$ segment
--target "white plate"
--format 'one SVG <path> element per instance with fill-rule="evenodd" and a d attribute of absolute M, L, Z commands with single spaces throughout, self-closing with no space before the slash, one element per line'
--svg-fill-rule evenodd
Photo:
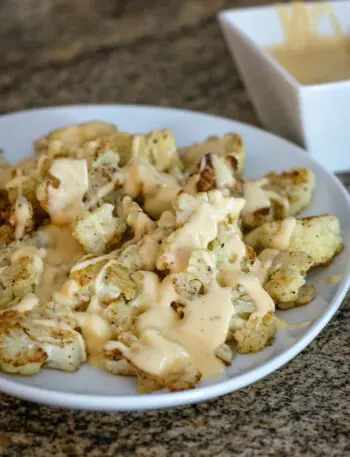
<path fill-rule="evenodd" d="M 330 267 L 312 273 L 312 280 L 317 282 L 320 278 L 340 273 L 344 278 L 340 284 L 317 284 L 318 294 L 314 302 L 302 308 L 283 312 L 283 318 L 292 323 L 311 321 L 307 328 L 295 330 L 279 330 L 274 345 L 257 354 L 236 356 L 232 365 L 220 378 L 207 381 L 194 390 L 175 393 L 162 392 L 149 395 L 138 395 L 136 391 L 136 381 L 130 378 L 116 377 L 87 365 L 83 366 L 77 373 L 70 374 L 47 369 L 32 377 L 20 377 L 0 374 L 0 390 L 5 393 L 41 403 L 83 409 L 108 410 L 136 410 L 160 408 L 198 402 L 234 391 L 255 382 L 276 370 L 294 357 L 308 345 L 326 325 L 340 305 L 349 285 L 350 263 L 350 206 L 348 194 L 336 178 L 311 159 L 304 150 L 278 137 L 256 128 L 223 118 L 209 115 L 174 109 L 141 106 L 87 105 L 43 109 L 12 114 L 0 117 L 0 146 L 12 162 L 30 154 L 32 141 L 53 129 L 75 123 L 98 119 L 114 123 L 122 130 L 134 132 L 146 132 L 152 129 L 168 127 L 174 131 L 180 146 L 203 140 L 209 135 L 236 132 L 242 135 L 247 149 L 246 176 L 258 177 L 271 170 L 280 171 L 295 167 L 308 167 L 317 174 L 317 190 L 312 204 L 304 214 L 312 215 L 331 212 L 340 219 L 346 248 Z"/>

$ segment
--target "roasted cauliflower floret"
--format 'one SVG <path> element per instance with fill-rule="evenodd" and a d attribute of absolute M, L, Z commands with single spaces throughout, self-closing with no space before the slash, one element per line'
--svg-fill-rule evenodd
<path fill-rule="evenodd" d="M 26 233 L 32 231 L 34 223 L 33 222 L 33 209 L 31 203 L 23 196 L 19 196 L 13 206 L 11 215 L 9 220 L 10 224 L 15 227 L 15 231 L 14 236 L 16 240 L 21 240 Z"/>
<path fill-rule="evenodd" d="M 118 298 L 120 299 L 114 301 L 102 312 L 102 316 L 109 322 L 113 334 L 113 338 L 118 338 L 119 335 L 125 332 L 134 330 L 133 329 L 135 315 L 134 308 L 132 304 L 126 303 L 123 298 Z"/>
<path fill-rule="evenodd" d="M 304 288 L 306 274 L 312 265 L 313 261 L 312 257 L 303 252 L 298 253 L 280 252 L 275 258 L 273 263 L 268 272 L 267 277 L 264 283 L 264 288 L 279 307 L 284 309 L 293 307 L 293 303 L 297 306 L 308 303 L 307 298 L 311 301 L 314 297 L 315 293 L 311 294 L 311 286 Z"/>
<path fill-rule="evenodd" d="M 255 181 L 246 181 L 243 186 L 244 191 L 244 195 L 247 201 L 246 206 L 243 210 L 242 215 L 242 222 L 244 227 L 249 230 L 255 228 L 263 223 L 296 215 L 303 209 L 308 206 L 312 197 L 315 186 L 315 174 L 310 170 L 303 168 L 284 172 L 280 174 L 272 172 L 267 174 L 263 179 Z M 260 206 L 256 207 L 257 200 Z"/>
<path fill-rule="evenodd" d="M 103 204 L 102 206 L 90 212 L 85 213 L 84 216 L 75 221 L 73 225 L 73 235 L 83 247 L 86 253 L 95 254 L 100 254 L 106 251 L 107 247 L 112 244 L 117 244 L 121 239 L 126 229 L 126 225 L 122 219 L 113 216 L 114 206 L 109 204 Z"/>
<path fill-rule="evenodd" d="M 46 352 L 41 348 L 39 344 L 31 339 L 29 335 L 25 332 L 23 319 L 18 313 L 10 311 L 1 315 L 0 324 L 0 367 L 2 371 L 9 373 L 14 373 L 24 375 L 32 375 L 38 372 L 42 366 L 46 363 L 48 356 Z"/>
<path fill-rule="evenodd" d="M 122 200 L 120 209 L 119 213 L 126 222 L 127 226 L 131 228 L 133 232 L 133 242 L 139 241 L 145 234 L 149 234 L 154 231 L 156 227 L 156 223 L 147 215 L 137 203 L 133 201 L 131 197 L 125 196 Z"/>
<path fill-rule="evenodd" d="M 169 235 L 164 241 L 161 248 L 161 254 L 157 261 L 157 269 L 162 270 L 169 269 L 174 272 L 182 270 L 186 268 L 190 256 L 193 250 L 203 249 L 207 249 L 210 242 L 214 240 L 218 233 L 218 224 L 225 221 L 232 222 L 236 220 L 244 204 L 244 200 L 230 197 L 224 197 L 220 191 L 212 191 L 205 194 L 200 194 L 196 197 L 192 197 L 181 193 L 175 202 L 176 219 L 182 222 L 182 225 Z M 183 200 L 190 203 L 187 208 L 184 209 Z"/>
<path fill-rule="evenodd" d="M 187 170 L 190 172 L 194 172 L 200 160 L 205 154 L 214 153 L 224 157 L 231 156 L 237 161 L 237 172 L 240 176 L 244 170 L 245 158 L 246 153 L 242 139 L 238 134 L 227 134 L 222 137 L 212 136 L 205 141 L 179 150 L 181 158 Z"/>
<path fill-rule="evenodd" d="M 44 366 L 65 371 L 76 371 L 86 358 L 84 342 L 80 334 L 73 329 L 69 325 L 54 319 L 42 319 L 33 317 L 30 313 L 19 313 L 14 311 L 10 311 L 2 314 L 0 321 L 0 368 L 4 371 L 10 373 L 17 373 L 27 375 L 35 374 Z"/>
<path fill-rule="evenodd" d="M 301 218 L 296 220 L 296 224 L 291 236 L 287 251 L 291 253 L 303 252 L 309 255 L 313 260 L 312 267 L 328 264 L 332 259 L 336 255 L 342 250 L 343 242 L 340 232 L 340 227 L 338 219 L 332 215 L 327 214 L 319 216 Z M 263 249 L 274 247 L 273 240 L 281 226 L 282 221 L 274 221 L 262 225 L 246 235 L 244 239 L 246 243 L 250 245 L 259 252 Z"/>
<path fill-rule="evenodd" d="M 34 291 L 35 287 L 40 281 L 43 270 L 43 266 L 42 253 L 32 246 L 20 247 L 22 245 L 14 242 L 11 246 L 1 251 L 1 256 L 0 263 L 1 267 L 0 284 L 0 307 L 6 307 L 10 301 L 16 298 L 20 298 Z"/>
<path fill-rule="evenodd" d="M 174 221 L 171 217 L 169 219 L 164 212 L 165 217 L 162 216 L 161 220 L 158 221 L 157 226 L 153 232 L 147 233 L 138 241 L 131 240 L 131 244 L 118 250 L 118 261 L 131 270 L 142 270 L 151 271 L 156 268 L 156 262 L 160 252 L 162 240 L 166 238 L 171 233 Z M 151 227 L 147 223 L 147 227 Z"/>
<path fill-rule="evenodd" d="M 71 149 L 76 149 L 82 146 L 85 142 L 93 140 L 101 136 L 111 135 L 116 132 L 116 126 L 100 121 L 93 121 L 77 125 L 73 125 L 59 129 L 54 130 L 47 135 L 39 139 L 35 143 L 36 152 L 39 153 L 46 152 L 50 143 L 54 141 L 60 141 L 67 147 Z"/>
<path fill-rule="evenodd" d="M 136 292 L 136 286 L 130 275 L 130 271 L 115 259 L 103 258 L 98 259 L 94 264 L 94 257 L 90 258 L 82 261 L 73 267 L 70 273 L 69 278 L 77 283 L 79 288 L 79 296 L 81 303 L 87 303 L 94 295 L 98 295 L 101 301 L 105 306 L 122 295 L 128 300 L 134 297 Z M 86 266 L 83 264 L 87 262 Z"/>
<path fill-rule="evenodd" d="M 189 258 L 187 269 L 186 268 L 187 272 L 194 276 L 203 286 L 206 286 L 212 282 L 215 276 L 216 272 L 216 268 L 215 257 L 213 253 L 209 251 L 202 249 L 204 250 L 196 250 L 192 252 Z"/>
<path fill-rule="evenodd" d="M 177 195 L 182 190 L 179 181 L 173 176 L 167 173 L 158 170 L 148 162 L 142 159 L 134 159 L 128 163 L 128 165 L 123 168 L 122 172 L 124 179 L 123 192 L 135 199 L 141 200 L 144 211 L 150 216 L 155 219 L 159 219 L 164 211 L 168 211 L 172 209 L 173 202 Z"/>
<path fill-rule="evenodd" d="M 232 329 L 233 337 L 237 344 L 237 351 L 242 354 L 247 353 L 252 353 L 257 352 L 263 349 L 272 342 L 276 331 L 276 324 L 274 315 L 271 312 L 262 317 L 253 314 L 245 321 L 243 325 L 236 329 Z"/>
<path fill-rule="evenodd" d="M 177 344 L 165 339 L 155 330 L 149 330 L 141 341 L 134 337 L 126 341 L 124 337 L 121 342 L 110 341 L 105 346 L 105 357 L 107 358 L 109 368 L 116 374 L 120 374 L 117 370 L 126 371 L 128 375 L 136 373 L 139 382 L 138 387 L 140 393 L 148 393 L 166 388 L 172 391 L 176 391 L 183 390 L 195 387 L 198 383 L 201 377 L 200 373 L 186 357 L 180 352 L 179 358 L 174 358 L 170 366 L 161 366 L 161 373 L 151 373 L 143 369 L 145 364 L 140 358 L 136 358 L 140 363 L 135 362 L 135 358 L 131 361 L 129 355 L 139 352 L 147 354 L 148 350 L 152 349 L 152 344 L 157 344 L 157 357 L 162 357 L 164 344 L 170 346 L 176 353 L 179 349 Z M 120 364 L 121 360 L 125 360 L 127 363 Z M 119 363 L 112 363 L 112 360 Z"/>
<path fill-rule="evenodd" d="M 139 158 L 146 160 L 157 169 L 160 171 L 166 171 L 170 172 L 175 169 L 181 169 L 182 165 L 177 153 L 175 136 L 172 131 L 166 129 L 162 130 L 156 130 L 144 135 L 134 135 L 132 143 L 132 159 Z"/>
<path fill-rule="evenodd" d="M 47 179 L 42 182 L 37 189 L 37 197 L 43 209 L 50 215 L 52 222 L 58 225 L 62 225 L 74 222 L 77 217 L 83 212 L 83 198 L 88 189 L 89 185 L 87 164 L 86 160 L 64 159 L 55 159 L 49 170 L 50 174 Z"/>
<path fill-rule="evenodd" d="M 191 175 L 184 186 L 184 191 L 190 194 L 195 194 L 199 192 L 206 192 L 217 189 L 221 191 L 226 196 L 242 197 L 243 193 L 242 179 L 237 179 L 237 161 L 234 156 L 230 155 L 224 157 L 217 154 L 209 153 L 203 156 L 200 160 L 197 173 Z"/>
<path fill-rule="evenodd" d="M 269 183 L 264 187 L 267 189 L 275 192 L 281 196 L 288 199 L 289 205 L 289 210 L 287 216 L 294 216 L 309 205 L 315 188 L 315 175 L 311 170 L 304 168 L 300 168 L 284 172 L 280 174 L 272 172 L 267 174 L 266 177 Z M 276 209 L 276 218 L 284 217 L 278 212 L 278 206 Z"/>

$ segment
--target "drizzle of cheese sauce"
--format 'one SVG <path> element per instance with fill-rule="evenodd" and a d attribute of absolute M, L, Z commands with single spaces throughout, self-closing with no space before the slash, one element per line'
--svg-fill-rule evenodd
<path fill-rule="evenodd" d="M 112 336 L 111 328 L 108 322 L 100 315 L 88 312 L 75 312 L 75 316 L 82 333 L 85 343 L 88 355 L 88 362 L 97 367 L 101 367 L 103 364 L 103 348 L 105 344 Z"/>
<path fill-rule="evenodd" d="M 236 199 L 232 200 L 228 200 L 220 207 L 215 207 L 205 201 L 201 202 L 196 210 L 190 217 L 188 221 L 169 236 L 168 241 L 169 246 L 167 246 L 169 251 L 159 257 L 157 263 L 159 269 L 169 268 L 173 272 L 179 272 L 186 268 L 191 252 L 196 249 L 206 249 L 210 241 L 214 240 L 218 233 L 218 223 L 226 219 L 227 215 L 229 214 L 238 216 L 245 203 L 243 199 Z"/>
<path fill-rule="evenodd" d="M 260 253 L 256 263 L 254 267 L 254 275 L 258 278 L 262 285 L 265 282 L 268 272 L 277 256 L 279 254 L 279 250 L 271 249 L 267 248 L 269 249 L 265 249 Z"/>
<path fill-rule="evenodd" d="M 38 232 L 37 241 L 38 246 L 45 249 L 44 268 L 40 282 L 37 286 L 35 292 L 41 301 L 45 301 L 49 299 L 52 293 L 58 291 L 67 279 L 70 268 L 78 259 L 84 255 L 84 251 L 72 234 L 70 227 L 64 226 L 56 226 L 52 224 L 44 228 Z"/>
<path fill-rule="evenodd" d="M 288 249 L 293 232 L 296 226 L 296 219 L 293 217 L 289 217 L 282 220 L 276 234 L 272 239 L 270 243 L 271 247 L 278 250 L 286 250 Z"/>
<path fill-rule="evenodd" d="M 52 176 L 59 180 L 59 184 L 57 188 L 48 182 L 46 191 L 44 189 L 44 196 L 38 191 L 38 197 L 49 214 L 53 223 L 59 225 L 67 224 L 72 222 L 83 212 L 84 208 L 82 200 L 84 195 L 88 189 L 88 170 L 86 160 L 79 160 L 62 158 L 54 160 L 49 170 Z"/>
<path fill-rule="evenodd" d="M 246 181 L 244 184 L 244 196 L 246 203 L 242 211 L 243 216 L 247 214 L 252 213 L 260 209 L 265 208 L 271 208 L 271 202 L 265 191 L 262 187 L 266 183 L 265 179 L 261 181 Z"/>
<path fill-rule="evenodd" d="M 243 208 L 242 213 L 243 216 L 247 214 L 253 213 L 261 209 L 267 208 L 271 208 L 271 201 L 274 201 L 283 207 L 284 213 L 287 214 L 289 210 L 290 205 L 288 199 L 281 196 L 275 192 L 271 190 L 263 188 L 269 183 L 268 178 L 264 178 L 260 180 L 250 181 L 246 181 L 244 184 L 244 197 L 246 201 L 245 207 Z"/>
<path fill-rule="evenodd" d="M 144 205 L 145 210 L 151 217 L 158 218 L 164 211 L 172 209 L 172 202 L 181 189 L 175 178 L 165 173 L 160 172 L 149 163 L 140 159 L 135 159 L 122 170 L 124 177 L 124 189 L 125 193 L 133 198 L 137 198 L 141 194 L 144 198 Z"/>
<path fill-rule="evenodd" d="M 289 201 L 288 199 L 281 196 L 275 192 L 271 190 L 267 190 L 266 188 L 265 192 L 266 196 L 272 201 L 274 201 L 279 204 L 283 208 L 284 212 L 284 214 L 288 214 L 288 213 L 290 206 Z"/>
<path fill-rule="evenodd" d="M 204 378 L 216 375 L 223 370 L 224 365 L 215 355 L 215 350 L 225 342 L 231 317 L 233 312 L 231 288 L 225 288 L 214 283 L 211 288 L 206 294 L 197 296 L 190 300 L 180 299 L 175 289 L 171 275 L 164 279 L 162 283 L 158 283 L 157 292 L 154 299 L 148 302 L 146 311 L 140 315 L 135 324 L 140 335 L 140 341 L 128 349 L 123 343 L 118 343 L 118 347 L 129 360 L 138 367 L 152 374 L 161 376 L 166 375 L 169 370 L 181 370 L 191 361 L 202 374 Z M 171 306 L 172 302 L 179 301 L 185 305 L 183 319 L 180 318 Z M 156 285 L 152 280 L 151 289 Z M 156 342 L 160 343 L 161 347 L 157 346 Z"/>
<path fill-rule="evenodd" d="M 28 201 L 24 196 L 19 196 L 15 203 L 14 215 L 15 231 L 15 239 L 18 240 L 22 238 L 24 234 L 26 228 L 30 222 L 32 216 Z"/>

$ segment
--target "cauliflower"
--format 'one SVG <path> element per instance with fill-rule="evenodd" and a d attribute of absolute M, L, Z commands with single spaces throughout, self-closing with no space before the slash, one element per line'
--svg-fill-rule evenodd
<path fill-rule="evenodd" d="M 123 294 L 128 301 L 134 297 L 136 292 L 136 286 L 130 275 L 130 271 L 118 261 L 107 256 L 99 258 L 94 262 L 93 256 L 86 260 L 83 259 L 71 269 L 69 279 L 75 281 L 79 287 L 79 297 L 82 303 L 87 303 L 94 295 L 98 295 L 103 304 L 108 304 Z M 85 261 L 87 264 L 85 267 Z"/>
<path fill-rule="evenodd" d="M 170 172 L 175 169 L 181 169 L 182 165 L 177 153 L 175 137 L 173 133 L 170 130 L 167 129 L 163 130 L 156 130 L 144 135 L 135 135 L 132 142 L 132 159 L 138 158 L 145 159 L 159 171 L 168 171 Z"/>
<path fill-rule="evenodd" d="M 60 141 L 67 147 L 74 150 L 82 146 L 85 142 L 93 140 L 101 136 L 111 135 L 116 132 L 116 126 L 100 121 L 91 121 L 93 122 L 88 122 L 77 125 L 73 125 L 55 130 L 35 142 L 35 148 L 37 153 L 46 152 L 50 144 L 55 141 Z"/>
<path fill-rule="evenodd" d="M 206 141 L 184 148 L 180 149 L 180 156 L 186 168 L 190 173 L 194 171 L 198 163 L 205 154 L 214 153 L 224 157 L 229 156 L 233 157 L 233 160 L 238 163 L 236 167 L 238 175 L 241 175 L 243 171 L 245 162 L 245 150 L 242 139 L 238 134 L 227 134 L 221 138 L 214 136 L 209 137 Z"/>
<path fill-rule="evenodd" d="M 189 258 L 188 265 L 186 270 L 204 286 L 206 286 L 213 282 L 216 272 L 215 257 L 213 253 L 203 249 L 204 250 L 196 250 L 192 252 Z"/>
<path fill-rule="evenodd" d="M 194 275 L 190 273 L 186 272 L 182 272 L 174 274 L 174 282 L 175 290 L 179 297 L 184 298 L 189 300 L 193 298 L 194 296 L 198 295 L 201 290 L 203 286 L 202 282 Z M 181 311 L 182 305 L 178 304 L 174 301 L 175 305 L 172 305 L 174 310 L 179 314 Z"/>
<path fill-rule="evenodd" d="M 0 321 L 0 367 L 2 371 L 9 373 L 13 373 L 25 375 L 32 375 L 38 372 L 48 359 L 48 354 L 40 346 L 36 341 L 32 340 L 25 330 L 24 321 L 18 313 L 14 312 L 9 312 L 2 314 Z"/>
<path fill-rule="evenodd" d="M 284 172 L 280 174 L 272 172 L 265 176 L 268 181 L 267 185 L 264 188 L 272 191 L 283 197 L 288 199 L 289 205 L 289 210 L 286 216 L 294 216 L 309 205 L 315 188 L 315 175 L 311 170 L 304 168 L 299 168 Z M 284 216 L 280 212 L 278 205 L 275 209 L 275 215 L 278 220 Z"/>
<path fill-rule="evenodd" d="M 156 268 L 156 262 L 160 252 L 162 240 L 167 237 L 172 230 L 172 219 L 166 216 L 159 220 L 155 229 L 153 232 L 144 234 L 142 238 L 137 242 L 134 238 L 129 242 L 133 244 L 126 243 L 126 247 L 121 248 L 118 252 L 118 261 L 131 270 L 142 270 L 151 271 Z"/>
<path fill-rule="evenodd" d="M 296 225 L 291 236 L 287 251 L 291 253 L 303 252 L 310 256 L 313 260 L 312 267 L 328 264 L 332 259 L 336 255 L 342 250 L 343 242 L 340 232 L 340 227 L 338 219 L 332 215 L 327 214 L 318 216 L 301 218 L 296 220 Z M 259 252 L 263 249 L 273 247 L 273 240 L 277 233 L 281 225 L 281 221 L 274 221 L 266 223 L 252 231 L 245 236 L 244 241 Z"/>
<path fill-rule="evenodd" d="M 313 261 L 312 257 L 303 252 L 280 252 L 275 258 L 273 263 L 268 272 L 267 277 L 264 283 L 264 288 L 278 305 L 282 309 L 293 307 L 293 303 L 297 306 L 308 303 L 307 296 L 310 302 L 314 297 L 315 293 L 311 294 L 311 285 L 305 289 L 305 275 L 312 265 Z M 308 289 L 308 295 L 305 294 Z"/>
<path fill-rule="evenodd" d="M 174 177 L 169 174 L 158 170 L 145 160 L 139 159 L 133 159 L 127 166 L 122 169 L 122 174 L 124 178 L 124 183 L 123 190 L 125 194 L 130 196 L 134 199 L 141 199 L 143 208 L 145 212 L 155 219 L 159 219 L 163 212 L 171 210 L 173 202 L 177 195 L 181 190 L 179 181 Z"/>
<path fill-rule="evenodd" d="M 243 217 L 242 222 L 245 229 L 252 229 L 266 222 L 272 221 L 276 219 L 282 219 L 287 217 L 296 215 L 303 209 L 308 206 L 312 197 L 315 186 L 315 174 L 310 170 L 302 168 L 303 169 L 294 169 L 280 174 L 274 173 L 268 173 L 262 180 L 254 181 L 246 181 L 244 185 L 244 195 L 247 200 L 246 206 L 242 213 Z M 257 201 L 261 202 L 262 206 L 257 208 L 255 206 Z"/>
<path fill-rule="evenodd" d="M 50 215 L 52 222 L 58 225 L 62 225 L 74 222 L 77 217 L 82 213 L 83 207 L 83 198 L 89 187 L 87 163 L 85 160 L 61 159 L 55 159 L 50 168 L 50 176 L 40 184 L 37 190 L 37 197 L 43 209 Z"/>
<path fill-rule="evenodd" d="M 22 239 L 25 234 L 31 232 L 33 228 L 33 209 L 31 203 L 23 196 L 17 197 L 17 199 L 12 208 L 12 212 L 9 220 L 10 224 L 15 227 L 15 231 L 14 236 L 16 240 Z"/>
<path fill-rule="evenodd" d="M 106 361 L 104 366 L 111 372 L 116 375 L 133 376 L 138 376 L 138 389 L 140 393 L 149 393 L 166 388 L 172 391 L 178 391 L 193 388 L 199 383 L 201 376 L 200 372 L 195 368 L 191 362 L 187 362 L 181 368 L 168 371 L 162 374 L 151 374 L 136 366 L 121 349 L 122 346 L 127 350 L 135 351 L 134 347 L 142 347 L 135 336 L 126 341 L 122 337 L 123 344 L 113 341 L 108 342 L 105 346 L 104 353 Z"/>
<path fill-rule="evenodd" d="M 40 281 L 43 270 L 43 265 L 42 254 L 35 247 L 28 244 L 15 242 L 8 247 L 0 251 L 0 308 L 5 307 L 15 298 L 19 298 L 23 297 L 29 293 L 33 292 L 36 286 Z"/>
<path fill-rule="evenodd" d="M 276 331 L 276 323 L 274 313 L 269 313 L 262 317 L 257 316 L 253 314 L 244 322 L 245 323 L 237 328 L 230 329 L 237 344 L 237 351 L 241 354 L 258 352 L 272 342 Z"/>
<path fill-rule="evenodd" d="M 21 313 L 14 311 L 9 311 L 2 314 L 0 321 L 0 368 L 4 371 L 10 373 L 15 373 L 27 375 L 35 374 L 44 366 L 65 371 L 76 371 L 86 358 L 84 342 L 80 334 L 67 324 L 56 319 L 41 319 L 34 316 L 29 312 L 25 313 Z"/>
<path fill-rule="evenodd" d="M 218 189 L 226 196 L 230 196 L 241 197 L 243 193 L 242 181 L 240 179 L 236 179 L 237 169 L 237 161 L 231 154 L 224 157 L 217 154 L 209 153 L 203 156 L 200 161 L 197 173 L 190 176 L 187 182 L 184 186 L 184 191 L 190 194 L 195 194 L 199 192 L 207 192 L 211 190 Z"/>
<path fill-rule="evenodd" d="M 9 224 L 4 224 L 0 226 L 0 248 L 8 245 L 12 242 L 14 241 L 14 234 L 15 232 L 14 227 Z"/>
<path fill-rule="evenodd" d="M 155 230 L 156 224 L 142 209 L 137 203 L 133 201 L 131 197 L 125 196 L 122 200 L 121 205 L 121 209 L 119 213 L 133 231 L 134 236 L 132 241 L 134 242 L 138 241 L 146 234 L 150 234 Z"/>
<path fill-rule="evenodd" d="M 108 246 L 113 243 L 118 243 L 121 239 L 126 229 L 125 224 L 121 218 L 117 218 L 113 216 L 114 207 L 110 204 L 103 204 L 102 206 L 90 212 L 85 213 L 83 217 L 78 218 L 73 225 L 73 235 L 83 247 L 86 253 L 95 254 L 100 254 L 106 251 Z"/>
<path fill-rule="evenodd" d="M 216 355 L 226 366 L 230 366 L 232 362 L 233 358 L 233 353 L 229 345 L 224 343 L 218 347 L 216 351 Z"/>
<path fill-rule="evenodd" d="M 161 253 L 157 261 L 157 269 L 162 270 L 169 269 L 174 272 L 185 269 L 192 251 L 199 249 L 207 249 L 210 242 L 216 238 L 218 233 L 218 224 L 224 221 L 231 222 L 236 220 L 244 204 L 244 199 L 225 198 L 220 191 L 212 191 L 205 194 L 200 194 L 195 197 L 191 197 L 185 194 L 181 194 L 175 203 L 176 219 L 181 221 L 182 225 L 169 235 L 162 244 Z M 190 203 L 187 208 L 183 210 L 183 199 Z"/>
<path fill-rule="evenodd" d="M 125 332 L 133 330 L 134 318 L 134 311 L 133 307 L 122 298 L 119 298 L 108 305 L 108 307 L 104 309 L 102 313 L 102 317 L 106 319 L 110 325 L 113 334 L 113 338 L 118 338 L 119 335 Z"/>

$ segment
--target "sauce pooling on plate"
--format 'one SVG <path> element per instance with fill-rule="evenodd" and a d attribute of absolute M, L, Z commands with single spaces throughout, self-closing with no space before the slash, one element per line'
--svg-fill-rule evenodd
<path fill-rule="evenodd" d="M 302 84 L 315 84 L 341 81 L 350 79 L 350 38 L 343 34 L 338 21 L 330 4 L 320 4 L 307 7 L 300 2 L 294 2 L 289 9 L 281 5 L 277 7 L 284 34 L 284 43 L 268 48 L 269 53 L 293 76 Z M 320 21 L 324 18 L 328 19 L 332 28 L 332 35 L 323 35 L 319 30 Z"/>

